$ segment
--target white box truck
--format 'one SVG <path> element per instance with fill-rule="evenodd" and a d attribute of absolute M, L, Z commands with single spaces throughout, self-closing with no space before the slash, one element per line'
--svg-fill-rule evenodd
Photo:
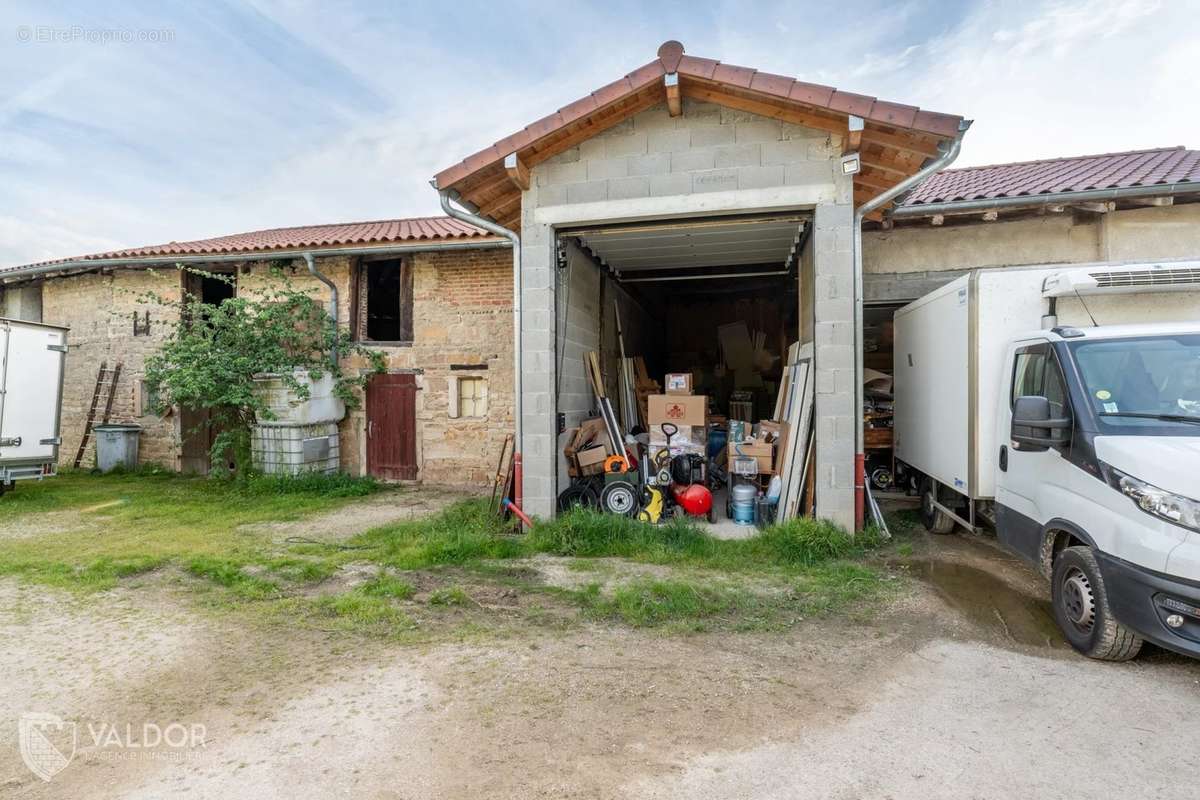
<path fill-rule="evenodd" d="M 895 316 L 895 454 L 909 483 L 920 491 L 922 521 L 929 530 L 947 534 L 958 524 L 973 529 L 986 520 L 1002 544 L 1027 559 L 1050 580 L 1054 615 L 1071 646 L 1088 656 L 1109 660 L 1131 659 L 1145 641 L 1200 658 L 1200 261 L 978 269 L 900 309 Z"/>
<path fill-rule="evenodd" d="M 60 425 L 63 375 L 67 348 L 67 328 L 0 317 L 0 472 L 0 494 L 12 488 L 16 480 L 44 478 L 55 474 L 60 443 Z"/>

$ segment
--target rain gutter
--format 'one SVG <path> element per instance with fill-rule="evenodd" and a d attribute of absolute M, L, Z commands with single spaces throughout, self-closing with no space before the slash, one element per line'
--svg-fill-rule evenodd
<path fill-rule="evenodd" d="M 1073 191 L 1044 194 L 920 204 L 894 208 L 889 215 L 894 219 L 904 219 L 937 215 L 948 215 L 1007 208 L 1028 207 L 1102 201 L 1113 201 L 1148 197 L 1171 196 L 1192 193 L 1200 193 L 1200 183 L 1192 181 L 1179 183 Z"/>
<path fill-rule="evenodd" d="M 942 154 L 917 172 L 859 206 L 855 211 L 852 232 L 853 240 L 855 368 L 854 392 L 855 396 L 855 461 L 854 472 L 855 494 L 855 527 L 861 530 L 864 520 L 865 498 L 865 453 L 862 415 L 864 394 L 863 389 L 864 369 L 863 338 L 863 283 L 862 225 L 866 216 L 950 165 L 959 155 L 963 137 L 971 124 L 971 120 L 961 120 L 957 135 Z"/>

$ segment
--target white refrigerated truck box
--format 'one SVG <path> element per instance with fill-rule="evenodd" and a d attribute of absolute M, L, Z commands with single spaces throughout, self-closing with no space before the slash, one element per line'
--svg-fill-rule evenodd
<path fill-rule="evenodd" d="M 996 418 L 1007 346 L 1017 336 L 1041 329 L 1052 296 L 1056 302 L 1057 325 L 1082 327 L 1143 322 L 1200 319 L 1200 261 L 1123 264 L 1048 265 L 974 270 L 898 310 L 894 317 L 894 450 L 896 458 L 974 500 L 994 498 L 997 459 Z"/>
<path fill-rule="evenodd" d="M 63 376 L 67 347 L 67 328 L 0 318 L 0 421 L 0 487 L 16 480 L 41 478 L 55 473 L 60 443 L 60 424 Z"/>

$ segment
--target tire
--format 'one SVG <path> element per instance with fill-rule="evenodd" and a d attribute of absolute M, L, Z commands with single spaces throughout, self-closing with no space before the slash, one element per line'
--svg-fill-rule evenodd
<path fill-rule="evenodd" d="M 938 509 L 933 504 L 935 497 L 935 482 L 931 479 L 927 478 L 922 481 L 921 488 L 921 519 L 924 526 L 929 532 L 941 535 L 952 533 L 956 524 L 954 519 Z"/>
<path fill-rule="evenodd" d="M 1072 648 L 1090 658 L 1109 661 L 1124 661 L 1134 658 L 1142 648 L 1143 638 L 1118 622 L 1111 614 L 1104 581 L 1093 551 L 1087 546 L 1074 546 L 1064 549 L 1055 561 L 1052 577 L 1052 603 L 1055 619 Z"/>
<path fill-rule="evenodd" d="M 595 490 L 589 483 L 581 482 L 572 485 L 559 494 L 557 501 L 557 509 L 560 514 L 576 508 L 596 508 L 599 504 L 599 498 Z"/>
<path fill-rule="evenodd" d="M 600 508 L 606 512 L 629 517 L 636 517 L 640 509 L 640 505 L 637 491 L 631 483 L 624 481 L 614 481 L 606 485 L 600 496 Z"/>

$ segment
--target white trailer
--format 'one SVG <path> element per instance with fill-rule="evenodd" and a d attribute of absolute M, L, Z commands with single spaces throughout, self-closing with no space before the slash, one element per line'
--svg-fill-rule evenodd
<path fill-rule="evenodd" d="M 67 348 L 67 329 L 39 323 L 0 318 L 0 478 L 0 493 L 11 488 L 16 480 L 44 478 L 55 475 L 59 449 L 63 375 Z"/>
<path fill-rule="evenodd" d="M 1056 618 L 1073 647 L 1090 656 L 1115 660 L 1134 656 L 1144 640 L 1200 657 L 1200 306 L 1200 261 L 1126 264 L 1100 264 L 975 270 L 899 310 L 895 316 L 895 458 L 922 495 L 922 521 L 933 532 L 949 533 L 957 523 L 974 530 L 983 520 L 994 526 L 998 539 L 1050 577 Z"/>

